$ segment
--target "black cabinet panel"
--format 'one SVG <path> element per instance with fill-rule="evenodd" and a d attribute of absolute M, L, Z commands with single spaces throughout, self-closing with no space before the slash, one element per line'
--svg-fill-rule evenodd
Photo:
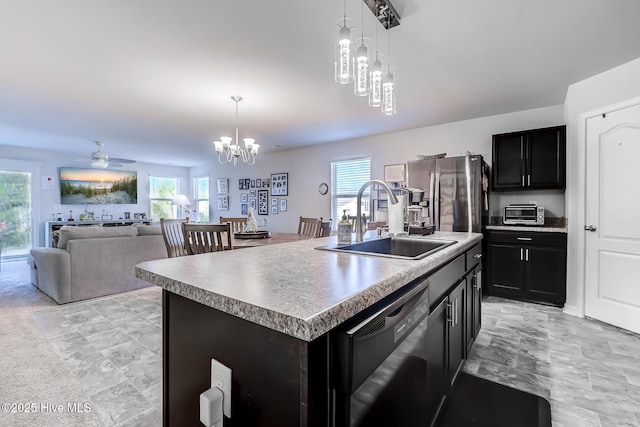
<path fill-rule="evenodd" d="M 522 292 L 524 289 L 523 277 L 524 271 L 524 266 L 522 262 L 523 249 L 517 246 L 500 244 L 493 244 L 489 243 L 488 248 L 489 280 L 489 285 L 490 291 Z"/>
<path fill-rule="evenodd" d="M 553 304 L 559 306 L 563 306 L 566 299 L 566 255 L 567 235 L 563 233 L 528 233 L 505 231 L 488 231 L 487 247 L 488 291 L 492 295 Z"/>
<path fill-rule="evenodd" d="M 566 298 L 566 286 L 560 286 L 558 285 L 565 282 L 566 262 L 566 256 L 565 251 L 561 248 L 535 247 L 528 247 L 525 254 L 528 261 L 525 265 L 525 274 L 527 278 L 527 292 L 532 295 L 537 295 L 542 299 L 563 302 Z"/>
<path fill-rule="evenodd" d="M 465 302 L 466 286 L 466 278 L 453 290 L 449 296 L 449 343 L 448 366 L 448 375 L 450 391 L 462 366 L 466 352 L 466 345 L 464 331 L 464 323 L 466 308 Z"/>
<path fill-rule="evenodd" d="M 446 297 L 438 306 L 432 309 L 428 317 L 427 377 L 428 390 L 427 393 L 427 407 L 429 412 L 435 421 L 445 401 L 448 391 L 448 380 L 446 375 L 447 369 L 447 318 L 448 312 L 447 308 L 448 300 Z"/>
<path fill-rule="evenodd" d="M 492 152 L 493 163 L 492 168 L 492 188 L 497 191 L 504 190 L 559 189 L 565 188 L 566 130 L 565 126 L 554 127 L 493 135 Z"/>
<path fill-rule="evenodd" d="M 565 181 L 565 140 L 564 129 L 552 128 L 531 131 L 528 136 L 528 146 L 527 167 L 528 171 L 527 182 L 529 188 L 563 188 Z"/>
<path fill-rule="evenodd" d="M 493 167 L 495 171 L 500 171 L 494 174 L 494 188 L 506 188 L 517 187 L 522 184 L 522 177 L 524 173 L 524 154 L 524 135 L 519 133 L 513 134 L 502 135 L 494 137 Z"/>

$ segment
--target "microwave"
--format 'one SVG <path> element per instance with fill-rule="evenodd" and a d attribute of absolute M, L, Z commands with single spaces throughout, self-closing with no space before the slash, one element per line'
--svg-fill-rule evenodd
<path fill-rule="evenodd" d="M 508 225 L 544 225 L 545 219 L 545 208 L 534 204 L 511 204 L 505 206 L 503 210 L 503 224 Z"/>

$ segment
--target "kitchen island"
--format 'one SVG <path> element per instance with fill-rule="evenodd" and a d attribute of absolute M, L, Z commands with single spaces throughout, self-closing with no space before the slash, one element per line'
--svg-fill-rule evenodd
<path fill-rule="evenodd" d="M 136 276 L 163 288 L 163 412 L 165 426 L 199 426 L 199 394 L 210 387 L 210 362 L 213 357 L 232 369 L 232 415 L 224 425 L 258 425 L 303 426 L 328 425 L 331 402 L 329 396 L 330 332 L 405 286 L 452 263 L 461 264 L 462 277 L 466 271 L 466 256 L 469 250 L 478 246 L 482 234 L 438 232 L 430 238 L 454 240 L 458 242 L 422 260 L 409 260 L 321 251 L 313 248 L 334 243 L 336 236 L 270 246 L 145 262 L 136 267 Z M 439 290 L 430 303 L 435 305 L 449 289 L 447 285 L 433 288 Z"/>

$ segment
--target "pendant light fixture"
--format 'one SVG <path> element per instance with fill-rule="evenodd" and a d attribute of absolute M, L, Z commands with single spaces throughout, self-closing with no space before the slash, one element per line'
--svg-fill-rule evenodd
<path fill-rule="evenodd" d="M 367 96 L 369 89 L 369 63 L 368 52 L 364 36 L 364 1 L 361 4 L 361 45 L 356 49 L 356 53 L 354 57 L 354 94 L 357 96 Z"/>
<path fill-rule="evenodd" d="M 376 25 L 376 48 L 375 59 L 371 65 L 370 69 L 369 88 L 369 106 L 374 107 L 380 107 L 382 103 L 382 63 L 378 51 L 378 29 Z"/>
<path fill-rule="evenodd" d="M 388 15 L 388 27 L 387 25 L 388 38 L 387 72 L 382 81 L 382 102 L 381 111 L 383 115 L 392 115 L 396 113 L 395 87 L 394 76 L 391 72 L 390 67 L 391 50 L 390 29 L 390 20 L 391 14 Z"/>
<path fill-rule="evenodd" d="M 351 34 L 351 28 L 347 27 L 346 8 L 346 0 L 343 0 L 343 9 L 344 13 L 343 18 L 338 20 L 339 24 L 338 40 L 336 45 L 335 56 L 335 81 L 340 84 L 348 84 L 353 80 L 352 59 Z"/>
<path fill-rule="evenodd" d="M 244 138 L 243 140 L 245 147 L 240 147 L 239 142 L 238 104 L 243 98 L 239 96 L 232 96 L 231 98 L 236 104 L 235 140 L 234 142 L 231 137 L 226 136 L 220 137 L 220 140 L 213 142 L 218 157 L 219 163 L 223 164 L 231 162 L 236 165 L 239 158 L 241 158 L 243 162 L 254 166 L 260 145 L 255 143 L 255 139 L 251 138 Z"/>

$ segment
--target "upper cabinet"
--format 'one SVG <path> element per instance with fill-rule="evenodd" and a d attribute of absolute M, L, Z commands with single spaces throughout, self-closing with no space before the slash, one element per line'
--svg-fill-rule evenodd
<path fill-rule="evenodd" d="M 492 156 L 493 161 L 492 174 L 492 190 L 565 189 L 566 125 L 554 127 L 493 135 Z"/>

